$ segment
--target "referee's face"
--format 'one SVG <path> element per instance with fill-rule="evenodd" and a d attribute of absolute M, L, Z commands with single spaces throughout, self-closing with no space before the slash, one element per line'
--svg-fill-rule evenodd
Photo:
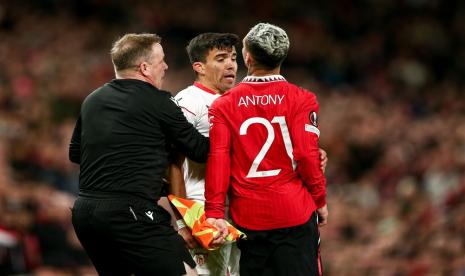
<path fill-rule="evenodd" d="M 152 50 L 152 54 L 149 60 L 148 60 L 146 69 L 147 71 L 147 77 L 152 84 L 159 89 L 163 88 L 162 87 L 165 74 L 165 71 L 169 68 L 164 59 L 164 54 L 162 46 L 158 43 L 153 45 Z"/>
<path fill-rule="evenodd" d="M 234 46 L 230 48 L 214 48 L 210 50 L 207 56 L 206 61 L 204 65 L 204 81 L 208 83 L 209 87 L 213 87 L 216 91 L 218 93 L 222 94 L 234 86 L 235 84 L 237 69 L 237 53 Z"/>

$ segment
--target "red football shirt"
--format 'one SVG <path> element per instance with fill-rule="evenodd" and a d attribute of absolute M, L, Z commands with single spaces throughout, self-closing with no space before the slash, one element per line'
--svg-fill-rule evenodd
<path fill-rule="evenodd" d="M 289 83 L 280 75 L 261 77 L 247 77 L 237 86 L 214 101 L 209 111 L 210 127 L 210 154 L 207 164 L 205 202 L 206 217 L 224 218 L 224 202 L 229 189 L 230 213 L 235 223 L 242 227 L 252 230 L 265 230 L 295 226 L 305 223 L 315 209 L 323 206 L 326 202 L 325 178 L 321 169 L 318 146 L 319 131 L 317 122 L 318 104 L 313 93 Z"/>

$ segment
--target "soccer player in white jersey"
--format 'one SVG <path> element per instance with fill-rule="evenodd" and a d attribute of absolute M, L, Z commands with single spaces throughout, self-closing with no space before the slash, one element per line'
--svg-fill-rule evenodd
<path fill-rule="evenodd" d="M 193 69 L 196 75 L 196 80 L 192 85 L 181 91 L 174 97 L 189 122 L 191 122 L 200 133 L 208 137 L 209 135 L 208 108 L 216 98 L 234 86 L 237 72 L 236 47 L 239 43 L 239 39 L 237 35 L 226 33 L 203 33 L 193 38 L 186 48 Z M 238 275 L 239 251 L 234 244 L 226 244 L 216 251 L 209 251 L 202 249 L 198 246 L 188 230 L 180 228 L 179 232 L 186 241 L 197 264 L 196 270 L 199 275 Z M 170 177 L 174 194 L 204 203 L 205 177 L 205 164 L 201 164 L 186 158 L 181 158 L 171 169 Z M 172 175 L 178 173 L 177 177 Z"/>
<path fill-rule="evenodd" d="M 196 75 L 196 79 L 194 83 L 178 93 L 175 98 L 187 119 L 198 129 L 200 133 L 208 137 L 209 133 L 208 110 L 213 101 L 235 85 L 237 69 L 237 56 L 236 47 L 239 43 L 239 38 L 235 34 L 225 33 L 203 33 L 193 38 L 186 48 L 193 69 Z M 196 270 L 199 275 L 239 275 L 239 262 L 240 252 L 235 243 L 223 245 L 220 249 L 213 251 L 208 251 L 200 248 L 188 229 L 182 226 L 182 222 L 178 226 L 178 232 L 185 240 L 197 264 Z M 171 190 L 175 195 L 197 201 L 201 203 L 205 203 L 205 176 L 206 166 L 183 157 L 170 167 L 170 181 L 172 186 Z M 326 152 L 321 150 L 322 169 L 326 166 L 327 161 Z"/>

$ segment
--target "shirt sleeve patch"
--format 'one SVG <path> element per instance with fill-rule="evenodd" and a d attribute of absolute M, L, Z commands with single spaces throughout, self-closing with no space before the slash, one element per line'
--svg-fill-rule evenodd
<path fill-rule="evenodd" d="M 312 125 L 306 124 L 305 125 L 305 131 L 314 133 L 315 134 L 319 137 L 320 135 L 320 130 L 316 127 Z"/>
<path fill-rule="evenodd" d="M 311 111 L 309 114 L 309 121 L 313 126 L 318 127 L 318 120 L 317 113 L 315 111 Z"/>

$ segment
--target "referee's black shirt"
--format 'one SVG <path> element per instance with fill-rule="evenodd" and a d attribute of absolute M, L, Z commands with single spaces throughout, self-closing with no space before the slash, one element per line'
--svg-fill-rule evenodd
<path fill-rule="evenodd" d="M 168 162 L 168 145 L 173 144 L 189 158 L 198 162 L 206 162 L 209 148 L 209 139 L 200 134 L 185 118 L 181 110 L 173 101 L 169 93 L 158 89 L 146 82 L 133 79 L 115 79 L 92 92 L 84 101 L 81 107 L 81 112 L 73 133 L 69 150 L 69 157 L 72 162 L 80 164 L 80 193 L 102 192 L 106 193 L 130 194 L 152 200 L 159 199 L 162 185 L 162 179 L 165 175 Z"/>

